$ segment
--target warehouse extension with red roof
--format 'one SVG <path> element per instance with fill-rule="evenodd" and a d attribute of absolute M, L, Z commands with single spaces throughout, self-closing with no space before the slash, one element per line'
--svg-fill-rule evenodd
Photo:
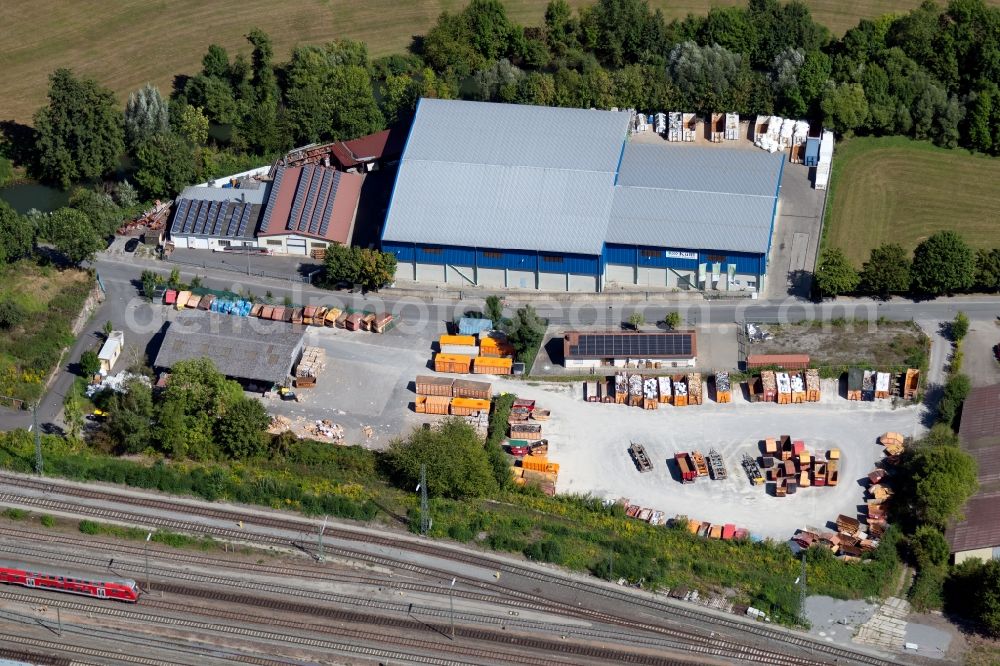
<path fill-rule="evenodd" d="M 299 167 L 278 167 L 274 175 L 271 192 L 262 216 L 257 245 L 277 253 L 308 255 L 312 250 L 325 249 L 330 243 L 350 244 L 364 176 L 317 165 L 307 165 Z"/>

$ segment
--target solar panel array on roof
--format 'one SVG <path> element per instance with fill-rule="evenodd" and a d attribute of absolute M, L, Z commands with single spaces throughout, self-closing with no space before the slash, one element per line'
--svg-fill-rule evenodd
<path fill-rule="evenodd" d="M 285 173 L 285 167 L 279 167 L 276 172 L 274 178 L 272 188 L 274 195 L 269 198 L 263 217 L 261 226 L 262 230 L 266 230 L 272 216 L 274 207 L 277 200 L 277 192 L 279 192 Z"/>
<path fill-rule="evenodd" d="M 320 183 L 317 189 L 317 198 L 309 216 L 308 225 L 308 233 L 313 234 L 317 232 L 319 225 L 319 215 L 325 207 L 331 179 L 330 174 L 327 170 L 321 170 L 321 176 Z M 304 227 L 303 231 L 307 231 Z"/>
<path fill-rule="evenodd" d="M 318 231 L 318 235 L 324 236 L 327 232 L 332 214 L 336 195 L 340 182 L 340 171 L 334 171 L 332 175 L 332 182 L 328 198 L 321 217 Z"/>
<path fill-rule="evenodd" d="M 318 173 L 315 169 L 310 166 L 305 168 L 309 170 L 309 178 L 307 191 L 301 213 L 296 226 L 296 230 L 302 232 L 306 232 L 308 219 L 314 209 L 317 195 L 322 177 L 322 173 Z"/>
<path fill-rule="evenodd" d="M 668 356 L 687 357 L 692 355 L 692 337 L 690 333 L 669 334 L 648 334 L 613 335 L 605 334 L 579 334 L 577 344 L 569 346 L 569 356 L 616 358 L 643 358 Z"/>
<path fill-rule="evenodd" d="M 287 230 L 295 231 L 298 219 L 301 214 L 304 203 L 304 198 L 301 194 L 303 185 L 308 183 L 313 168 L 307 164 L 301 171 L 298 185 L 295 196 L 286 226 Z"/>
<path fill-rule="evenodd" d="M 190 234 L 232 237 L 244 237 L 254 212 L 254 204 L 231 201 L 217 201 L 180 199 L 172 227 L 172 233 L 178 235 Z"/>

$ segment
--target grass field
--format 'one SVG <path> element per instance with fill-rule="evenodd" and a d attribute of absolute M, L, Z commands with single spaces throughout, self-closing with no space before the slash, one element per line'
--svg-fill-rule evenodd
<path fill-rule="evenodd" d="M 909 251 L 933 233 L 942 230 L 956 230 L 975 248 L 991 248 L 1000 245 L 996 221 L 997 201 L 1000 196 L 1000 161 L 970 154 L 966 151 L 942 149 L 929 144 L 898 137 L 881 138 L 855 138 L 839 144 L 836 150 L 827 221 L 826 245 L 842 248 L 858 268 L 867 259 L 870 249 L 886 242 L 897 242 Z"/>
<path fill-rule="evenodd" d="M 406 49 L 413 35 L 425 33 L 443 10 L 455 10 L 464 5 L 463 0 L 298 0 L 294 3 L 271 0 L 219 0 L 211 4 L 194 0 L 74 0 L 39 0 L 7 3 L 0 34 L 0 120 L 29 121 L 34 111 L 44 103 L 48 75 L 57 67 L 67 67 L 96 78 L 122 98 L 149 80 L 167 92 L 175 74 L 196 72 L 207 46 L 214 41 L 233 51 L 248 52 L 243 36 L 256 25 L 266 30 L 274 40 L 276 57 L 283 61 L 296 43 L 320 43 L 340 36 L 365 41 L 373 55 L 382 55 Z M 859 19 L 916 7 L 920 0 L 806 0 L 818 19 L 839 35 Z M 662 9 L 668 18 L 706 12 L 711 6 L 743 4 L 744 0 L 650 0 L 650 5 Z M 506 0 L 512 19 L 525 24 L 540 24 L 548 0 Z M 573 6 L 591 4 L 594 0 L 569 0 Z"/>
<path fill-rule="evenodd" d="M 0 394 L 33 401 L 41 397 L 43 384 L 49 372 L 56 363 L 63 348 L 73 343 L 71 327 L 93 285 L 93 280 L 86 271 L 73 269 L 61 270 L 50 267 L 40 267 L 26 260 L 0 269 L 0 302 L 12 301 L 17 304 L 24 314 L 23 321 L 11 329 L 0 331 Z"/>

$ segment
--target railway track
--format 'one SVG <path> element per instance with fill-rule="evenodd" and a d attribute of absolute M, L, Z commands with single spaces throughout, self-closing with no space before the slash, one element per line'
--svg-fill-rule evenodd
<path fill-rule="evenodd" d="M 318 625 L 308 622 L 296 622 L 270 617 L 265 618 L 235 611 L 208 609 L 200 606 L 180 605 L 161 602 L 163 609 L 183 613 L 185 617 L 158 615 L 143 610 L 105 604 L 95 604 L 44 597 L 46 604 L 71 611 L 210 633 L 217 633 L 320 650 L 346 652 L 386 660 L 432 664 L 440 666 L 466 666 L 474 661 L 486 664 L 522 664 L 526 666 L 547 666 L 572 663 L 571 659 L 545 658 L 437 641 L 409 638 L 395 634 L 331 625 Z M 256 624 L 264 623 L 298 631 L 334 634 L 343 639 L 354 639 L 384 646 L 388 643 L 398 648 L 455 655 L 454 659 L 340 641 L 191 619 L 192 614 Z M 606 660 L 616 663 L 649 664 L 653 666 L 691 666 L 692 661 L 612 651 L 599 646 L 578 646 L 574 656 Z M 537 639 L 537 643 L 511 642 L 518 647 L 536 649 L 547 643 L 554 652 L 566 654 L 569 646 L 562 642 Z M 40 596 L 0 590 L 0 598 L 30 604 L 39 602 Z M 442 625 L 437 631 L 443 635 L 448 628 Z M 163 663 L 155 661 L 141 661 L 136 663 Z"/>
<path fill-rule="evenodd" d="M 343 621 L 415 629 L 427 628 L 425 623 L 399 618 L 409 616 L 429 616 L 446 623 L 453 615 L 443 610 L 339 594 L 316 592 L 265 583 L 258 583 L 185 572 L 168 571 L 170 577 L 188 581 L 281 595 L 284 599 L 220 592 L 174 583 L 157 582 L 157 590 L 173 594 L 219 600 L 246 606 L 262 607 Z M 707 646 L 704 654 L 751 662 L 788 666 L 822 662 L 806 662 L 745 646 L 733 647 L 721 641 L 706 641 L 701 636 L 681 634 L 671 639 L 660 634 L 650 635 L 632 633 L 626 638 L 613 630 L 571 626 L 556 627 L 546 622 L 464 613 L 453 614 L 461 622 L 499 626 L 505 631 L 512 628 L 547 633 L 557 629 L 563 636 L 581 640 L 619 643 L 626 641 L 634 646 L 652 649 L 668 649 L 698 652 Z M 105 559 L 51 552 L 20 546 L 3 549 L 24 556 L 54 560 L 78 565 L 85 559 L 98 568 L 105 566 Z M 393 615 L 374 615 L 287 600 L 288 595 L 323 602 L 340 602 L 388 612 Z M 498 642 L 510 641 L 510 634 L 493 631 L 491 639 L 482 630 L 462 629 L 463 634 L 476 639 Z M 162 606 L 161 600 L 146 595 L 141 602 L 144 606 Z M 141 571 L 139 564 L 134 564 L 131 571 Z M 544 609 L 553 614 L 559 610 Z M 196 607 L 192 612 L 201 613 Z"/>
<path fill-rule="evenodd" d="M 669 604 L 597 584 L 591 584 L 485 556 L 406 539 L 329 526 L 325 533 L 330 538 L 360 541 L 370 544 L 418 553 L 512 575 L 645 608 L 660 615 L 710 623 L 760 638 L 802 649 L 811 654 L 875 666 L 889 666 L 893 662 L 871 655 L 842 648 L 788 632 L 711 613 Z M 258 512 L 250 514 L 227 509 L 128 495 L 0 473 L 0 478 L 14 485 L 46 492 L 53 491 L 81 498 L 129 504 L 133 506 L 162 511 L 183 511 L 200 517 L 303 533 L 311 533 L 316 529 L 313 521 Z M 266 535 L 250 535 L 244 530 L 221 528 L 160 517 L 154 517 L 33 497 L 3 494 L 0 501 L 27 503 L 75 513 L 83 513 L 131 523 L 154 524 L 182 531 L 214 534 L 237 540 L 253 539 L 287 546 L 288 540 Z M 597 620 L 657 633 L 678 631 L 595 611 L 590 611 L 534 595 L 516 593 L 518 597 L 558 605 Z M 429 575 L 452 575 L 441 570 L 343 548 L 326 546 L 326 552 Z M 515 594 L 510 590 L 497 586 L 501 594 Z M 824 662 L 801 660 L 803 664 Z"/>

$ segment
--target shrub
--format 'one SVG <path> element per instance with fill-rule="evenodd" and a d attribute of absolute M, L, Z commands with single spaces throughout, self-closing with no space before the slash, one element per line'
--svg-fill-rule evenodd
<path fill-rule="evenodd" d="M 22 324 L 28 314 L 20 304 L 10 299 L 0 300 L 0 328 L 5 329 L 10 329 Z"/>
<path fill-rule="evenodd" d="M 3 513 L 4 517 L 9 519 L 18 521 L 23 520 L 29 515 L 29 512 L 23 509 L 17 508 L 6 508 Z"/>
<path fill-rule="evenodd" d="M 42 515 L 40 518 L 40 523 L 43 527 L 50 528 L 55 526 L 55 520 L 53 516 L 47 515 Z"/>
<path fill-rule="evenodd" d="M 969 319 L 966 313 L 959 311 L 950 326 L 950 331 L 952 339 L 957 342 L 962 340 L 967 335 L 969 328 Z"/>

